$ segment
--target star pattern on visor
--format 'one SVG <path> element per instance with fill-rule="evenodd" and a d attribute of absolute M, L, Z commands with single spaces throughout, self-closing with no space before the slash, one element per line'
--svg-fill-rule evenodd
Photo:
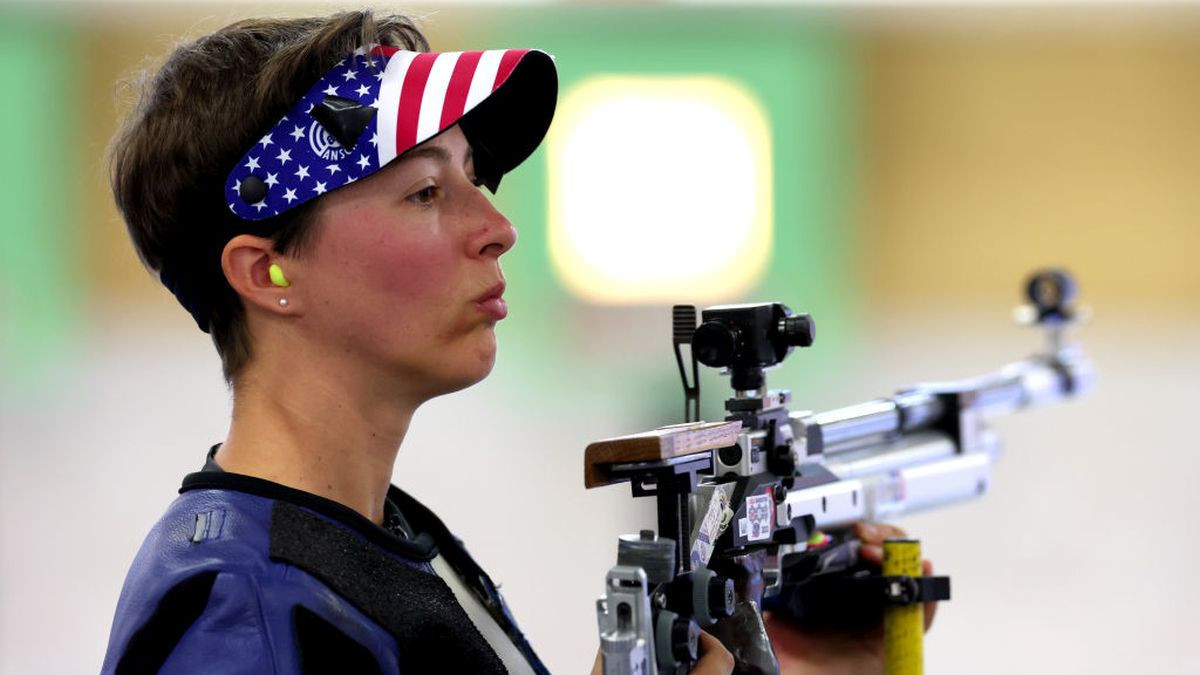
<path fill-rule="evenodd" d="M 242 218 L 257 220 L 275 216 L 293 207 L 307 195 L 314 196 L 335 189 L 372 173 L 378 168 L 378 155 L 370 141 L 377 137 L 374 118 L 370 121 L 352 150 L 343 146 L 310 112 L 332 95 L 369 109 L 377 99 L 381 80 L 374 77 L 387 62 L 382 56 L 359 54 L 344 59 L 321 79 L 270 131 L 259 139 L 230 175 L 226 185 L 226 200 L 231 210 Z M 243 186 L 251 175 L 267 188 L 264 196 L 247 191 Z M 314 166 L 321 169 L 320 182 L 312 174 Z M 338 85 L 364 82 L 357 88 Z"/>

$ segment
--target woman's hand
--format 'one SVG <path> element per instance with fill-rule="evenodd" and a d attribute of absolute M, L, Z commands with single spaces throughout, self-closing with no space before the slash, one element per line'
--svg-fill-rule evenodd
<path fill-rule="evenodd" d="M 781 675 L 876 675 L 883 672 L 883 638 L 882 627 L 864 633 L 854 634 L 839 632 L 812 632 L 802 630 L 785 618 L 764 613 L 765 624 L 780 664 Z M 882 566 L 884 539 L 906 537 L 905 531 L 891 525 L 875 523 L 857 523 L 854 527 L 855 534 L 862 542 L 859 554 L 862 559 L 877 566 Z M 932 625 L 937 603 L 926 603 L 924 607 L 925 630 Z M 923 563 L 923 575 L 930 576 L 933 570 L 931 563 L 926 559 Z"/>
<path fill-rule="evenodd" d="M 699 658 L 690 671 L 691 675 L 731 675 L 735 664 L 733 656 L 718 640 L 707 632 L 701 631 L 699 641 Z M 602 675 L 602 653 L 598 651 L 591 675 Z"/>
<path fill-rule="evenodd" d="M 699 645 L 699 659 L 690 671 L 691 675 L 730 675 L 735 665 L 734 657 L 721 643 L 718 639 L 705 631 L 701 631 Z"/>
<path fill-rule="evenodd" d="M 882 567 L 883 561 L 883 543 L 886 539 L 897 538 L 907 538 L 907 534 L 900 528 L 889 524 L 859 522 L 854 525 L 855 536 L 861 540 L 862 544 L 859 553 L 859 557 L 875 565 Z M 937 608 L 937 602 L 924 603 L 924 627 L 927 632 L 932 624 Z M 922 560 L 922 576 L 933 576 L 933 567 L 930 560 Z"/>

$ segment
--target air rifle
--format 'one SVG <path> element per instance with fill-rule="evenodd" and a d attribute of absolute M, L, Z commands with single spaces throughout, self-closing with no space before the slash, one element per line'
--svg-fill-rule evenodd
<path fill-rule="evenodd" d="M 1076 283 L 1064 270 L 1050 269 L 1034 273 L 1024 287 L 1029 303 L 1018 308 L 1018 321 L 1042 328 L 1047 338 L 1042 352 L 975 379 L 911 386 L 892 396 L 821 413 L 789 410 L 790 391 L 767 389 L 765 370 L 782 362 L 794 347 L 811 347 L 815 336 L 814 320 L 779 303 L 724 305 L 703 310 L 698 327 L 694 306 L 675 306 L 673 344 L 685 393 L 685 423 L 593 443 L 585 450 L 585 486 L 589 488 L 629 481 L 634 497 L 656 497 L 658 529 L 619 537 L 618 562 L 607 574 L 606 591 L 596 604 L 605 675 L 686 673 L 696 660 L 700 627 L 716 635 L 736 659 L 736 673 L 776 674 L 780 670 L 761 617 L 764 606 L 807 627 L 857 631 L 878 623 L 886 608 L 908 607 L 949 598 L 948 577 L 921 577 L 919 571 L 885 575 L 858 560 L 859 544 L 846 528 L 858 520 L 875 521 L 982 496 L 987 491 L 1000 443 L 987 421 L 991 417 L 1076 396 L 1090 389 L 1094 372 L 1080 349 L 1064 342 L 1064 331 L 1085 313 L 1075 305 Z M 733 395 L 725 401 L 726 421 L 700 423 L 698 362 L 730 376 Z"/>

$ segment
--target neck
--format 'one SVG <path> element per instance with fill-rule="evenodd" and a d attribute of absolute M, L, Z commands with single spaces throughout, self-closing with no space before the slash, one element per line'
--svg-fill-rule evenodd
<path fill-rule="evenodd" d="M 251 364 L 239 378 L 235 390 L 233 416 L 228 437 L 218 452 L 215 460 L 227 471 L 258 477 L 334 500 L 378 523 L 383 521 L 383 506 L 396 457 L 412 417 L 420 402 L 363 384 L 370 381 L 367 373 L 356 373 L 340 364 L 326 369 L 294 366 L 306 360 L 298 359 L 277 368 L 268 363 Z"/>

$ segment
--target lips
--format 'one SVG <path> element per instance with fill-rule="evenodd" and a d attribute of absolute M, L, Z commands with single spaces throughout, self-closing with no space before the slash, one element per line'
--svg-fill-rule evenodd
<path fill-rule="evenodd" d="M 506 286 L 505 281 L 500 281 L 489 289 L 483 294 L 475 299 L 475 305 L 478 311 L 479 311 L 490 319 L 497 321 L 504 319 L 507 315 L 507 306 L 502 296 Z"/>

